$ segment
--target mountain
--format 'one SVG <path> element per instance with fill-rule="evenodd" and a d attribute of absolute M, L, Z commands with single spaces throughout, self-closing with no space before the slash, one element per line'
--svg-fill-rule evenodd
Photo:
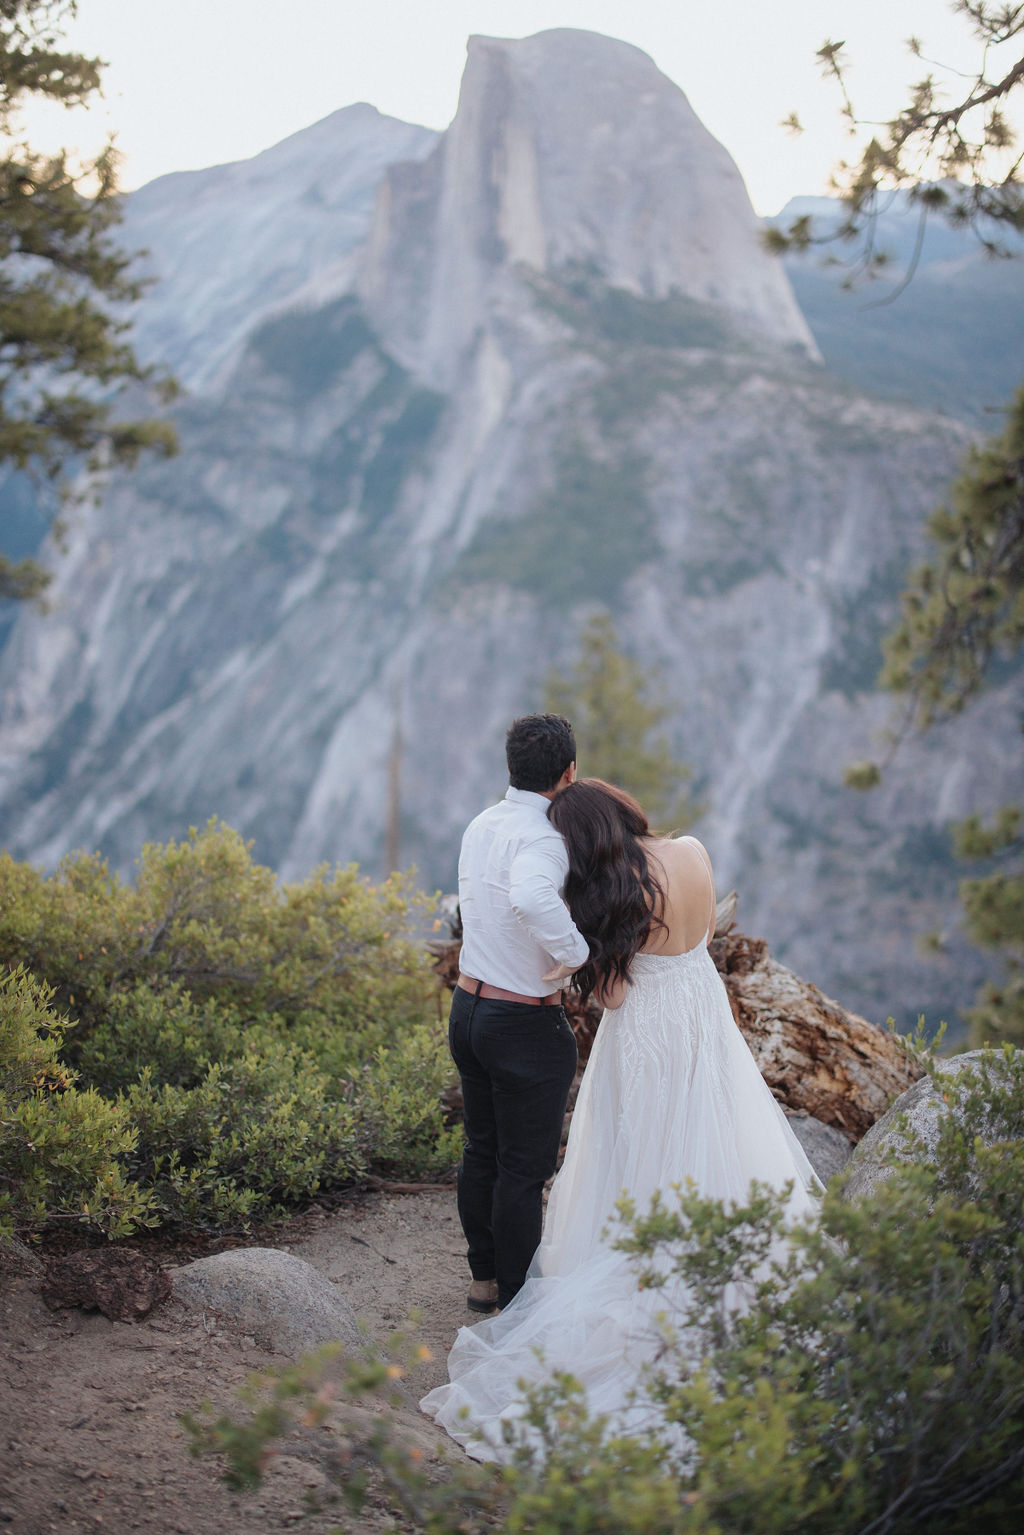
<path fill-rule="evenodd" d="M 158 290 L 138 309 L 134 340 L 141 355 L 167 365 L 186 388 L 202 394 L 221 386 L 237 351 L 260 320 L 298 305 L 322 303 L 351 286 L 354 259 L 367 229 L 382 175 L 394 161 L 413 163 L 431 151 L 438 134 L 385 116 L 365 102 L 346 107 L 249 161 L 163 176 L 127 198 L 121 239 L 127 249 L 148 252 L 139 273 L 157 279 Z"/>
<path fill-rule="evenodd" d="M 880 640 L 923 527 L 972 435 L 963 422 L 867 397 L 825 369 L 782 267 L 765 254 L 740 175 L 674 85 L 638 50 L 595 34 L 559 30 L 520 41 L 471 38 L 457 117 L 439 137 L 353 107 L 248 164 L 163 179 L 134 198 L 125 238 L 146 241 L 159 282 L 143 303 L 139 345 L 183 372 L 179 458 L 113 477 L 101 499 L 80 509 L 63 550 L 54 550 L 56 612 L 22 615 L 0 658 L 0 837 L 16 855 L 51 864 L 73 846 L 97 847 L 125 869 L 144 840 L 177 836 L 216 813 L 255 839 L 256 854 L 292 878 L 322 859 L 354 860 L 379 876 L 394 845 L 428 887 L 452 888 L 462 825 L 504 787 L 502 737 L 509 718 L 538 706 L 546 672 L 571 659 L 579 629 L 596 607 L 609 608 L 631 652 L 660 669 L 677 754 L 691 762 L 720 883 L 740 886 L 742 926 L 765 935 L 786 962 L 868 1016 L 948 1015 L 978 983 L 980 962 L 957 940 L 943 962 L 918 957 L 913 933 L 955 924 L 955 871 L 944 830 L 947 819 L 1009 799 L 1018 783 L 1020 678 L 1012 673 L 960 720 L 902 748 L 878 792 L 862 799 L 840 786 L 844 765 L 870 752 L 890 706 L 874 690 Z"/>
<path fill-rule="evenodd" d="M 739 173 L 725 150 L 705 130 L 682 95 L 640 50 L 596 35 L 560 29 L 515 43 L 472 37 L 455 120 L 427 160 L 387 170 L 358 285 L 373 321 L 403 362 L 444 389 L 457 380 L 482 327 L 493 332 L 508 297 L 518 307 L 524 273 L 592 272 L 604 284 L 652 302 L 680 297 L 717 306 L 763 338 L 817 354 L 809 330 L 776 263 L 764 254 Z"/>

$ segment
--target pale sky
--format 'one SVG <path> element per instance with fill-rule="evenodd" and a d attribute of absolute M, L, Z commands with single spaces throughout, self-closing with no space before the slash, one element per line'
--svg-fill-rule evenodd
<path fill-rule="evenodd" d="M 975 58 L 966 27 L 944 0 L 693 0 L 357 0 L 79 0 L 79 17 L 68 32 L 74 47 L 107 60 L 104 101 L 83 122 L 62 111 L 34 112 L 28 124 L 34 143 L 91 146 L 113 130 L 123 157 L 122 184 L 130 190 L 159 175 L 251 156 L 341 107 L 361 100 L 404 120 L 443 129 L 454 114 L 468 34 L 520 37 L 552 27 L 579 27 L 623 39 L 643 49 L 687 95 L 699 116 L 736 159 L 759 214 L 774 214 L 792 194 L 825 192 L 829 169 L 850 147 L 839 118 L 838 90 L 823 81 L 813 55 L 825 40 L 846 40 L 855 105 L 862 116 L 886 119 L 902 105 L 906 85 L 927 71 L 906 52 L 906 37 L 919 35 L 930 58 L 968 69 Z M 798 140 L 778 125 L 794 109 L 808 131 Z"/>

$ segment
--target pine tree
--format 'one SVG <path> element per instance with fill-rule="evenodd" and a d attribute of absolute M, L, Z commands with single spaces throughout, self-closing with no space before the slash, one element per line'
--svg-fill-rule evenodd
<path fill-rule="evenodd" d="M 927 526 L 935 548 L 932 558 L 913 573 L 901 599 L 902 618 L 885 643 L 882 685 L 907 697 L 915 725 L 926 729 L 934 720 L 960 711 L 982 686 L 994 660 L 1012 657 L 1024 639 L 1024 386 L 1015 395 L 1003 433 L 970 451 L 962 472 L 950 491 L 950 506 L 934 513 Z"/>
<path fill-rule="evenodd" d="M 167 421 L 123 419 L 116 411 L 117 395 L 130 384 L 147 384 L 165 398 L 173 391 L 167 379 L 140 365 L 127 339 L 126 308 L 140 296 L 142 284 L 129 274 L 132 261 L 111 235 L 119 219 L 115 153 L 109 144 L 89 165 L 72 165 L 66 153 L 46 155 L 33 151 L 22 137 L 18 113 L 26 98 L 45 98 L 74 108 L 87 102 L 100 88 L 101 62 L 64 49 L 59 29 L 76 11 L 74 0 L 0 0 L 0 464 L 58 484 L 68 469 L 98 470 L 114 464 L 132 464 L 144 448 L 173 452 L 175 432 Z M 46 583 L 47 575 L 31 560 L 16 565 L 0 555 L 0 597 L 23 598 L 36 595 Z"/>
<path fill-rule="evenodd" d="M 684 788 L 691 770 L 674 758 L 662 730 L 670 711 L 649 697 L 657 679 L 654 670 L 645 670 L 619 648 L 617 633 L 608 614 L 594 615 L 582 633 L 577 663 L 568 674 L 552 673 L 547 680 L 544 708 L 567 716 L 575 727 L 580 775 L 600 778 L 626 789 L 641 803 L 648 815 L 666 829 L 682 830 L 694 821 L 699 812 Z"/>
<path fill-rule="evenodd" d="M 935 513 L 928 524 L 934 551 L 930 560 L 913 572 L 902 595 L 902 618 L 885 641 L 882 685 L 906 699 L 905 728 L 925 730 L 938 721 L 960 712 L 985 685 L 995 665 L 1016 656 L 1024 639 L 1024 387 L 1015 396 L 1003 433 L 970 451 L 962 473 L 951 489 L 950 505 Z M 1008 1040 L 1024 1043 L 1024 839 L 1019 808 L 1008 806 L 997 813 L 988 827 L 975 815 L 954 829 L 954 847 L 962 859 L 995 861 L 995 871 L 960 883 L 968 933 L 974 942 L 999 954 L 1005 968 L 1005 980 L 985 987 L 969 1017 L 973 1042 Z M 875 764 L 861 764 L 847 775 L 854 787 L 869 787 L 881 774 Z"/>
<path fill-rule="evenodd" d="M 986 876 L 964 880 L 960 887 L 968 934 L 977 945 L 995 950 L 1002 958 L 1005 974 L 1001 981 L 985 984 L 968 1016 L 973 1044 L 989 1041 L 1009 1041 L 1024 1045 L 1024 834 L 1019 807 L 1009 806 L 998 812 L 987 827 L 975 816 L 956 827 L 955 846 L 958 857 L 996 860 L 1001 866 Z"/>

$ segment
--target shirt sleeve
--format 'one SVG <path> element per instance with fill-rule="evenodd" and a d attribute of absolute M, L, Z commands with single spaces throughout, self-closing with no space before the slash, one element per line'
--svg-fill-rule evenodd
<path fill-rule="evenodd" d="M 517 919 L 537 942 L 556 962 L 578 968 L 589 959 L 589 946 L 575 925 L 560 892 L 569 868 L 563 844 L 555 835 L 532 843 L 522 848 L 513 858 L 510 871 L 509 900 Z"/>

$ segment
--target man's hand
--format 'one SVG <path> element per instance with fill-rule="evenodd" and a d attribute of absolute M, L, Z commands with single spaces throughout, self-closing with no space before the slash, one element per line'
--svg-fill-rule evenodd
<path fill-rule="evenodd" d="M 557 964 L 547 972 L 541 978 L 544 983 L 555 983 L 566 979 L 572 976 L 575 972 L 576 967 L 565 964 Z"/>

